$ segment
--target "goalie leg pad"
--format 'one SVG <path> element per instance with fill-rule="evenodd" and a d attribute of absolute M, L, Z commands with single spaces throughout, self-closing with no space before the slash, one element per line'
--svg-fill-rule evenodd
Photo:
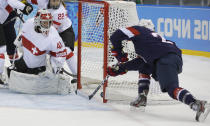
<path fill-rule="evenodd" d="M 40 74 L 39 75 L 27 74 L 14 71 L 11 71 L 11 73 L 9 81 L 9 88 L 11 91 L 23 93 L 30 94 L 59 94 L 64 95 L 68 94 L 70 89 L 69 82 L 68 78 L 65 77 L 61 75 L 56 75 L 47 71 Z"/>

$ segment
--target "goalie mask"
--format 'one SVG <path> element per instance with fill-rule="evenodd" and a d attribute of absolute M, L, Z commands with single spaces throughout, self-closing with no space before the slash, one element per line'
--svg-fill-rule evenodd
<path fill-rule="evenodd" d="M 48 8 L 51 9 L 58 9 L 60 7 L 61 1 L 62 0 L 49 0 L 48 4 Z"/>
<path fill-rule="evenodd" d="M 52 16 L 50 12 L 45 9 L 42 9 L 38 10 L 38 11 L 34 19 L 34 21 L 35 29 L 36 29 L 45 36 L 48 36 L 50 28 L 52 25 Z"/>
<path fill-rule="evenodd" d="M 138 24 L 139 26 L 143 26 L 153 31 L 155 31 L 155 27 L 153 23 L 150 19 L 141 19 Z"/>

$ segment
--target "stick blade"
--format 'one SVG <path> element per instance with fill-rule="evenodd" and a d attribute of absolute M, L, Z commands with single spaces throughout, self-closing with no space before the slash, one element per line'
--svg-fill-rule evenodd
<path fill-rule="evenodd" d="M 93 95 L 90 95 L 88 97 L 90 101 L 93 97 Z"/>

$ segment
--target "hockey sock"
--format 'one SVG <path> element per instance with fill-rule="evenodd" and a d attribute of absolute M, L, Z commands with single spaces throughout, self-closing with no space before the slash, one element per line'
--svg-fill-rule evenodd
<path fill-rule="evenodd" d="M 195 102 L 196 100 L 189 91 L 180 87 L 179 88 L 175 88 L 172 92 L 168 92 L 171 97 L 188 105 L 189 105 Z"/>
<path fill-rule="evenodd" d="M 148 94 L 150 82 L 150 76 L 145 74 L 141 74 L 140 72 L 139 76 L 138 89 L 138 93 L 140 94 L 144 92 L 145 90 L 146 92 L 145 91 L 146 95 Z"/>

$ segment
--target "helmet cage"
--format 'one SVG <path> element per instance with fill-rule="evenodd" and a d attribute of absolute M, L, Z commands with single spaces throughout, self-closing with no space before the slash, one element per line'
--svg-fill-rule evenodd
<path fill-rule="evenodd" d="M 40 10 L 39 10 L 36 15 L 34 20 L 35 20 L 34 22 L 36 27 L 38 27 L 41 32 L 44 36 L 48 36 L 50 28 L 52 25 L 52 17 L 51 13 L 44 9 Z"/>

